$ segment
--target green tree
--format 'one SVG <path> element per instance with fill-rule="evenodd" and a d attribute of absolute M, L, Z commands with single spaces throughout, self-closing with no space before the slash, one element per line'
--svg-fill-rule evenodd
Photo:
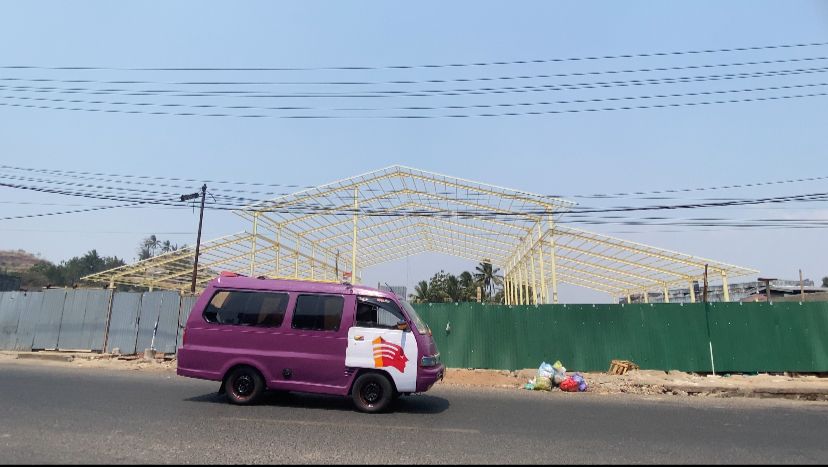
<path fill-rule="evenodd" d="M 116 257 L 101 257 L 94 248 L 82 256 L 72 258 L 57 265 L 50 262 L 44 261 L 36 264 L 23 274 L 22 283 L 23 287 L 37 287 L 52 286 L 59 287 L 77 285 L 82 277 L 124 265 L 124 261 Z"/>
<path fill-rule="evenodd" d="M 827 276 L 822 279 L 822 286 L 824 287 L 828 287 L 828 276 Z"/>
<path fill-rule="evenodd" d="M 168 253 L 176 251 L 180 248 L 177 244 L 172 244 L 169 240 L 165 240 L 165 241 L 161 243 L 160 249 L 162 253 Z"/>
<path fill-rule="evenodd" d="M 474 275 L 476 282 L 483 287 L 484 294 L 486 298 L 490 298 L 494 296 L 497 288 L 502 286 L 503 282 L 502 276 L 498 274 L 500 268 L 494 268 L 492 264 L 488 262 L 482 262 L 475 268 L 476 272 Z"/>
<path fill-rule="evenodd" d="M 472 274 L 468 271 L 464 271 L 458 277 L 462 293 L 461 300 L 459 300 L 464 302 L 473 301 L 476 299 L 476 289 L 477 285 Z"/>
<path fill-rule="evenodd" d="M 429 289 L 427 281 L 420 281 L 415 287 L 415 294 L 411 294 L 412 300 L 416 303 L 427 303 L 429 300 Z"/>

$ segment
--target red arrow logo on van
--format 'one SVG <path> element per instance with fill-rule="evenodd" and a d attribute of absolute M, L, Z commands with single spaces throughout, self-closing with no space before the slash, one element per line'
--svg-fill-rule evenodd
<path fill-rule="evenodd" d="M 405 372 L 405 367 L 408 360 L 404 353 L 402 347 L 386 341 L 380 337 L 372 341 L 373 345 L 373 352 L 376 368 L 391 367 L 395 368 L 401 372 Z"/>

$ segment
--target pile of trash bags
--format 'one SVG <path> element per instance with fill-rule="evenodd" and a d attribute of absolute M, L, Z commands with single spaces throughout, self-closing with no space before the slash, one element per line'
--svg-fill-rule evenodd
<path fill-rule="evenodd" d="M 567 376 L 566 369 L 560 361 L 557 361 L 551 365 L 544 361 L 540 366 L 537 375 L 524 386 L 524 389 L 531 390 L 535 390 L 550 391 L 556 387 L 565 392 L 584 392 L 588 390 L 588 385 L 586 381 L 580 373 L 576 373 Z"/>

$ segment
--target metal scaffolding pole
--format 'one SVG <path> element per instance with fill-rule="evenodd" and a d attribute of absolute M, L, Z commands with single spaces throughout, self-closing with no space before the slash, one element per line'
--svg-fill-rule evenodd
<path fill-rule="evenodd" d="M 523 271 L 519 262 L 517 266 L 518 276 L 519 298 L 519 305 L 525 305 L 524 296 L 524 292 Z"/>
<path fill-rule="evenodd" d="M 727 273 L 723 272 L 722 271 L 723 291 L 723 298 L 724 302 L 730 302 L 730 297 L 729 284 L 728 277 Z"/>
<path fill-rule="evenodd" d="M 351 283 L 356 283 L 357 277 L 356 275 L 357 251 L 358 217 L 359 201 L 359 188 L 358 186 L 354 188 L 354 203 L 353 226 L 352 252 L 351 271 Z"/>
<path fill-rule="evenodd" d="M 552 215 L 548 217 L 549 240 L 551 250 L 550 253 L 551 277 L 552 283 L 552 304 L 558 304 L 558 292 L 557 271 L 556 256 L 555 233 L 555 225 L 552 219 Z"/>
<path fill-rule="evenodd" d="M 535 269 L 536 269 L 534 250 L 531 250 L 531 270 L 532 290 L 532 294 L 533 304 L 536 305 L 538 304 L 538 291 L 536 275 Z"/>
<path fill-rule="evenodd" d="M 277 228 L 276 239 L 276 250 L 275 273 L 275 277 L 281 277 L 280 267 L 281 257 L 281 225 Z"/>
<path fill-rule="evenodd" d="M 548 291 L 546 285 L 546 277 L 545 273 L 543 247 L 541 227 L 539 221 L 537 231 L 538 229 L 538 243 L 540 266 L 541 290 L 541 303 L 548 303 Z"/>
<path fill-rule="evenodd" d="M 258 211 L 254 216 L 251 241 L 250 266 L 250 271 L 249 276 L 253 277 L 255 274 L 256 257 L 257 235 L 258 233 L 259 215 Z"/>
<path fill-rule="evenodd" d="M 529 264 L 524 259 L 523 266 L 525 274 L 525 282 L 524 280 L 525 289 L 526 305 L 531 305 L 532 301 L 530 293 L 530 283 Z"/>

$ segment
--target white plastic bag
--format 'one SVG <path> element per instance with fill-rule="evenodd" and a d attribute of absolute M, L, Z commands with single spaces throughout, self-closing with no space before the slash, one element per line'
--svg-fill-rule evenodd
<path fill-rule="evenodd" d="M 554 369 L 549 363 L 543 362 L 540 366 L 537 373 L 538 377 L 547 378 L 552 378 L 554 374 Z"/>

